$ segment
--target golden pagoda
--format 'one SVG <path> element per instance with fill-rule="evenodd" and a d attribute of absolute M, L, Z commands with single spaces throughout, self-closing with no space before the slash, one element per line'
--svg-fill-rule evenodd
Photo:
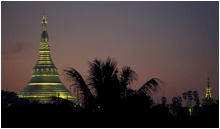
<path fill-rule="evenodd" d="M 42 21 L 41 22 L 43 26 L 43 30 L 41 35 L 41 39 L 39 51 L 39 57 L 37 62 L 35 66 L 32 70 L 32 74 L 30 80 L 26 86 L 18 95 L 19 98 L 26 98 L 30 100 L 31 101 L 37 101 L 41 103 L 50 103 L 52 97 L 59 97 L 65 99 L 67 99 L 75 103 L 79 103 L 78 102 L 76 98 L 64 85 L 61 81 L 58 73 L 58 69 L 55 66 L 52 60 L 51 55 L 49 40 L 46 27 L 47 23 L 45 15 L 45 12 L 44 12 Z"/>
<path fill-rule="evenodd" d="M 214 97 L 211 96 L 211 87 L 209 85 L 209 76 L 207 80 L 208 84 L 206 88 L 206 97 L 204 98 L 202 98 L 200 105 L 202 107 L 206 105 L 208 106 L 214 103 L 216 103 L 216 102 L 214 98 Z"/>

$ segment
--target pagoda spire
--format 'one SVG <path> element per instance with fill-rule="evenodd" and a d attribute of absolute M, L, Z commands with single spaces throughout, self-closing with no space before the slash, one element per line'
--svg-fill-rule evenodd
<path fill-rule="evenodd" d="M 46 21 L 45 10 L 43 10 L 43 17 L 41 23 L 44 25 L 45 24 L 46 25 L 47 24 L 47 21 Z M 44 27 L 44 26 L 43 26 Z M 46 27 L 46 26 L 45 27 Z M 45 28 L 46 29 L 46 28 Z"/>
<path fill-rule="evenodd" d="M 207 87 L 211 87 L 209 85 L 209 71 L 208 73 L 208 77 L 207 81 L 208 83 Z"/>
<path fill-rule="evenodd" d="M 41 22 L 43 27 L 43 31 L 41 35 L 41 42 L 49 42 L 49 37 L 47 33 L 47 28 L 46 30 L 47 23 L 45 14 L 45 10 L 44 9 L 42 21 Z"/>
<path fill-rule="evenodd" d="M 208 73 L 207 85 L 206 92 L 206 98 L 209 98 L 207 99 L 211 98 L 211 89 L 209 85 L 209 71 Z"/>

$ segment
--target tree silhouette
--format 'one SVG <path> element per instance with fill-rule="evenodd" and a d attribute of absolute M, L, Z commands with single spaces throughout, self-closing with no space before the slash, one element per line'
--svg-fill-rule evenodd
<path fill-rule="evenodd" d="M 157 78 L 152 78 L 152 79 L 145 83 L 137 92 L 140 93 L 144 93 L 150 96 L 152 95 L 152 92 L 157 93 L 158 89 L 160 89 L 159 83 L 158 83 L 159 81 L 162 85 L 166 84 L 164 82 Z"/>
<path fill-rule="evenodd" d="M 67 76 L 67 80 L 70 79 L 74 82 L 72 85 L 73 87 L 74 85 L 74 90 L 76 90 L 77 88 L 77 92 L 79 88 L 80 92 L 80 94 L 76 96 L 80 98 L 76 98 L 80 101 L 83 102 L 82 106 L 84 107 L 82 108 L 89 109 L 93 108 L 94 105 L 92 105 L 96 102 L 94 102 L 94 98 L 89 88 L 88 87 L 88 86 L 81 75 L 73 68 L 68 68 L 70 69 L 64 69 L 64 72 Z"/>
<path fill-rule="evenodd" d="M 197 91 L 193 91 L 194 101 L 196 102 L 196 106 L 199 106 L 200 103 L 199 102 L 198 92 Z"/>
<path fill-rule="evenodd" d="M 166 104 L 167 100 L 165 96 L 163 94 L 163 97 L 161 99 L 162 104 Z"/>
<path fill-rule="evenodd" d="M 190 101 L 193 100 L 192 93 L 192 91 L 188 91 L 187 94 L 188 94 L 188 98 Z"/>
<path fill-rule="evenodd" d="M 7 91 L 1 90 L 1 103 L 3 108 L 16 107 L 21 107 L 27 104 L 30 104 L 30 101 L 28 99 L 22 98 L 18 98 L 17 94 L 16 93 Z"/>
<path fill-rule="evenodd" d="M 188 96 L 188 100 L 187 104 L 188 108 L 189 108 L 193 107 L 191 106 L 191 102 L 193 99 L 192 95 L 192 91 L 189 91 L 187 92 Z"/>
<path fill-rule="evenodd" d="M 185 91 L 182 95 L 183 95 L 183 99 L 185 99 L 185 103 L 188 95 Z M 187 104 L 186 105 L 187 107 Z"/>
<path fill-rule="evenodd" d="M 133 81 L 137 81 L 138 76 L 137 75 L 130 67 L 126 66 L 122 67 L 122 72 L 119 73 L 117 66 L 117 62 L 109 57 L 108 57 L 106 61 L 107 62 L 104 62 L 96 58 L 93 62 L 89 62 L 89 75 L 87 81 L 85 81 L 81 75 L 74 68 L 70 68 L 64 69 L 64 74 L 67 75 L 67 80 L 70 80 L 69 79 L 73 82 L 74 90 L 78 90 L 80 92 L 78 100 L 82 102 L 83 107 L 86 109 L 96 110 L 98 108 L 96 107 L 102 108 L 106 108 L 110 106 L 111 108 L 112 103 L 113 103 L 121 98 L 125 97 L 128 90 L 127 86 L 131 84 Z M 162 81 L 156 78 L 153 78 L 144 84 L 137 92 L 138 93 L 144 93 L 147 95 L 151 95 L 151 91 L 156 92 L 159 87 L 158 81 L 162 83 L 164 83 Z M 94 89 L 94 95 L 92 94 L 91 89 Z"/>
<path fill-rule="evenodd" d="M 180 103 L 181 105 L 182 99 L 178 94 L 178 98 L 176 99 L 178 99 L 178 103 Z"/>
<path fill-rule="evenodd" d="M 173 97 L 172 100 L 173 104 L 176 106 L 178 103 L 178 98 L 177 97 Z"/>

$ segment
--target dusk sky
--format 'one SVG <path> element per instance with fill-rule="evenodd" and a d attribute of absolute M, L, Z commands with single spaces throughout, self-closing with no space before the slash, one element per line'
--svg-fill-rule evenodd
<path fill-rule="evenodd" d="M 128 87 L 137 90 L 146 82 L 152 78 L 160 78 L 166 85 L 161 87 L 158 93 L 152 95 L 155 102 L 163 96 L 167 97 L 168 103 L 171 103 L 172 97 L 182 96 L 182 92 L 193 91 L 197 90 L 200 98 L 205 96 L 207 83 L 208 71 L 212 96 L 217 100 L 219 97 L 219 1 L 209 2 L 164 2 L 154 2 L 146 1 L 134 2 L 130 1 L 126 2 L 118 2 L 114 1 L 108 2 L 78 2 L 74 1 L 68 2 L 9 2 L 1 1 L 1 89 L 11 91 L 18 93 L 24 88 L 31 78 L 31 71 L 37 62 L 39 54 L 40 39 L 42 31 L 42 26 L 41 22 L 43 15 L 43 9 L 45 9 L 49 39 L 52 60 L 58 69 L 61 80 L 69 90 L 70 83 L 66 82 L 65 76 L 62 73 L 64 68 L 69 67 L 75 68 L 85 79 L 88 75 L 88 61 L 92 61 L 96 58 L 105 61 L 109 55 L 118 62 L 119 71 L 124 66 L 130 66 L 138 75 L 139 79 Z"/>

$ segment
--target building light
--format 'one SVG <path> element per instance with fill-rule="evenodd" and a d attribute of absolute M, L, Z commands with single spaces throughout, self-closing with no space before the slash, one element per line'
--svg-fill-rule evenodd
<path fill-rule="evenodd" d="M 44 65 L 38 64 L 37 67 L 51 67 L 53 65 Z"/>
<path fill-rule="evenodd" d="M 40 57 L 46 57 L 51 55 L 45 55 L 41 54 Z"/>
<path fill-rule="evenodd" d="M 29 83 L 26 85 L 64 85 L 61 83 Z"/>
<path fill-rule="evenodd" d="M 43 76 L 60 76 L 58 75 L 48 75 L 44 74 L 46 75 L 32 75 L 32 77 L 36 77 Z"/>

